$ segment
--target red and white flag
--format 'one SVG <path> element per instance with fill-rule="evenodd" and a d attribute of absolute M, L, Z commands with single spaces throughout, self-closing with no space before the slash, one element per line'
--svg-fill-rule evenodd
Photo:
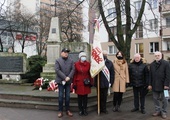
<path fill-rule="evenodd" d="M 101 42 L 99 34 L 99 23 L 98 19 L 95 19 L 95 30 L 93 42 L 91 53 L 91 64 L 90 73 L 92 78 L 96 76 L 103 68 L 105 65 L 105 63 L 103 57 L 101 45 Z"/>
<path fill-rule="evenodd" d="M 53 80 L 49 82 L 49 87 L 50 85 L 51 90 L 55 90 L 56 86 L 55 80 Z"/>

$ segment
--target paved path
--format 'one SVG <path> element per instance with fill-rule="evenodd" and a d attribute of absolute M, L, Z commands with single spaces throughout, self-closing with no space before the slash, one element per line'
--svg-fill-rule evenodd
<path fill-rule="evenodd" d="M 122 104 L 121 109 L 123 111 L 119 112 L 112 112 L 112 106 L 108 107 L 109 114 L 103 114 L 97 115 L 97 112 L 95 111 L 90 112 L 88 116 L 79 116 L 77 112 L 73 112 L 74 116 L 70 118 L 64 114 L 65 115 L 61 118 L 58 118 L 57 115 L 57 111 L 42 110 L 28 109 L 9 108 L 0 107 L 0 120 L 161 120 L 163 119 L 159 116 L 160 117 L 153 117 L 151 116 L 154 111 L 154 108 L 152 100 L 152 96 L 147 96 L 146 101 L 146 114 L 142 114 L 138 111 L 133 113 L 129 111 L 133 108 L 133 101 L 129 101 Z M 168 116 L 166 120 L 170 120 L 170 106 L 168 106 Z"/>

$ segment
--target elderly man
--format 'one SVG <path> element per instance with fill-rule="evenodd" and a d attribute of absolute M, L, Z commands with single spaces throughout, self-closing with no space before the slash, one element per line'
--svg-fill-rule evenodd
<path fill-rule="evenodd" d="M 143 114 L 145 114 L 145 88 L 147 85 L 149 78 L 149 71 L 145 60 L 141 58 L 140 53 L 139 55 L 138 53 L 134 55 L 134 59 L 131 62 L 129 66 L 129 70 L 130 82 L 131 86 L 133 86 L 134 102 L 134 108 L 130 111 L 133 112 L 138 111 L 139 109 L 139 100 L 140 102 L 140 106 L 142 115 Z"/>
<path fill-rule="evenodd" d="M 75 68 L 74 69 L 74 64 L 73 60 L 68 57 L 68 53 L 71 51 L 66 48 L 63 48 L 61 52 L 61 57 L 57 59 L 55 63 L 56 79 L 56 83 L 58 84 L 59 92 L 59 111 L 58 116 L 59 118 L 63 116 L 63 99 L 65 99 L 65 104 L 66 114 L 71 117 L 74 115 L 70 112 L 69 108 L 70 98 L 70 86 L 72 82 L 72 79 L 74 74 Z M 65 95 L 65 97 L 63 96 Z M 65 94 L 64 93 L 65 91 Z"/>
<path fill-rule="evenodd" d="M 108 90 L 111 84 L 112 85 L 114 81 L 114 67 L 112 61 L 111 61 L 107 58 L 108 52 L 105 50 L 103 50 L 103 57 L 105 62 L 105 66 L 101 72 L 99 74 L 100 78 L 99 82 L 100 80 L 100 112 L 102 112 L 106 114 L 108 114 L 107 108 L 106 103 L 107 105 L 107 100 Z M 97 77 L 95 77 L 94 86 L 98 87 L 97 86 Z"/>
<path fill-rule="evenodd" d="M 162 119 L 163 117 L 164 119 L 168 116 L 166 115 L 167 113 L 167 109 L 166 111 L 167 107 L 168 101 L 165 97 L 164 94 L 164 90 L 169 89 L 170 73 L 170 67 L 168 62 L 162 59 L 162 53 L 157 51 L 157 52 L 154 53 L 155 59 L 151 64 L 150 67 L 150 76 L 148 89 L 151 90 L 152 90 L 153 94 L 153 99 L 155 107 L 155 114 L 154 112 L 153 116 L 157 116 L 162 115 Z M 160 105 L 160 101 L 162 101 L 162 108 Z"/>

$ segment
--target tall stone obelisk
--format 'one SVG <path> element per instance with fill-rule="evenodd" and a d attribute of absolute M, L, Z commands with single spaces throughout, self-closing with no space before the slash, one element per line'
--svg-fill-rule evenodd
<path fill-rule="evenodd" d="M 59 18 L 57 17 L 52 17 L 51 22 L 49 36 L 47 42 L 47 63 L 43 68 L 43 73 L 41 73 L 41 77 L 47 78 L 50 79 L 55 79 L 55 72 L 54 68 L 55 64 L 55 60 L 60 56 L 60 44 L 61 40 L 60 25 Z"/>

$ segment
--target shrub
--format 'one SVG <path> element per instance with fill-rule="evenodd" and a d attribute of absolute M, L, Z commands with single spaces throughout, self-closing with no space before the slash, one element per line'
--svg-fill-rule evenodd
<path fill-rule="evenodd" d="M 21 77 L 24 79 L 28 79 L 29 84 L 30 83 L 34 83 L 35 80 L 40 77 L 40 74 L 42 71 L 43 66 L 45 65 L 47 60 L 46 57 L 42 57 L 39 55 L 34 55 L 36 56 L 31 56 L 31 57 L 27 59 L 27 66 L 28 72 Z"/>

